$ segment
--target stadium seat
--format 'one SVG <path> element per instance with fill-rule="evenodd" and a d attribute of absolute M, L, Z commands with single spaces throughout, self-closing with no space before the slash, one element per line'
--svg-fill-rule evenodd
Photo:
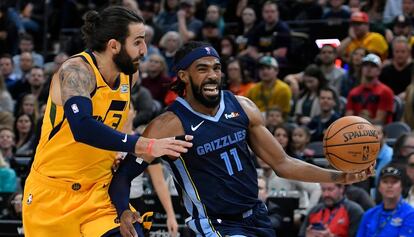
<path fill-rule="evenodd" d="M 392 146 L 399 137 L 403 134 L 410 133 L 411 131 L 411 129 L 406 123 L 399 121 L 395 122 L 393 122 L 388 124 L 384 126 L 384 132 L 386 135 L 386 142 L 387 144 Z"/>

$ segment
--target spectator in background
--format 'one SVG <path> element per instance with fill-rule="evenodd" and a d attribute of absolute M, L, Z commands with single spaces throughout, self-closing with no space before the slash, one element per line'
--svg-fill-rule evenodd
<path fill-rule="evenodd" d="M 217 24 L 220 36 L 223 36 L 224 31 L 225 27 L 225 23 L 222 16 L 220 6 L 213 4 L 212 4 L 208 6 L 207 9 L 205 20 L 207 22 L 213 22 Z"/>
<path fill-rule="evenodd" d="M 311 135 L 310 142 L 317 141 L 322 141 L 325 132 L 328 127 L 335 121 L 341 117 L 334 109 L 338 100 L 337 92 L 332 88 L 328 87 L 320 88 L 319 95 L 319 101 L 321 113 L 311 118 L 311 121 L 307 125 Z"/>
<path fill-rule="evenodd" d="M 194 0 L 180 0 L 179 9 L 177 12 L 177 16 L 178 22 L 171 25 L 168 31 L 178 31 L 182 38 L 184 43 L 195 39 L 200 32 L 203 24 L 202 22 L 194 17 L 195 10 L 195 4 Z"/>
<path fill-rule="evenodd" d="M 43 67 L 44 61 L 43 56 L 39 54 L 34 51 L 34 44 L 33 37 L 29 34 L 25 34 L 20 37 L 19 45 L 20 53 L 21 54 L 13 56 L 15 74 L 16 74 L 18 78 L 22 78 L 24 74 L 24 68 L 21 68 L 20 65 L 21 61 L 20 58 L 23 53 L 30 53 L 32 57 L 33 65 L 40 66 L 38 67 Z"/>
<path fill-rule="evenodd" d="M 19 78 L 17 78 L 16 74 L 13 73 L 14 69 L 13 60 L 10 54 L 5 54 L 0 57 L 0 73 L 3 77 L 5 81 L 7 89 L 10 90 L 11 87 L 16 83 Z"/>
<path fill-rule="evenodd" d="M 292 139 L 292 128 L 285 124 L 281 124 L 283 125 L 276 126 L 273 131 L 273 135 L 280 144 L 284 150 L 289 156 L 293 156 Z"/>
<path fill-rule="evenodd" d="M 21 2 L 20 13 L 20 20 L 26 32 L 30 32 L 31 34 L 36 35 L 39 33 L 40 33 L 40 26 L 36 21 L 32 19 L 32 14 L 34 6 L 35 5 L 31 2 L 27 1 L 23 1 Z"/>
<path fill-rule="evenodd" d="M 255 12 L 253 8 L 248 6 L 242 10 L 241 19 L 236 39 L 236 43 L 238 47 L 238 51 L 241 52 L 246 49 L 247 49 L 248 40 L 255 26 L 257 17 Z"/>
<path fill-rule="evenodd" d="M 0 186 L 0 192 L 15 192 L 16 188 L 17 180 L 15 171 L 13 169 L 9 168 L 9 166 L 6 162 L 2 154 L 0 152 L 0 181 L 1 179 Z"/>
<path fill-rule="evenodd" d="M 414 0 L 402 0 L 402 14 L 406 16 L 407 16 L 413 20 L 414 14 Z"/>
<path fill-rule="evenodd" d="M 344 0 L 329 0 L 329 4 L 330 6 L 329 10 L 324 13 L 322 17 L 322 19 L 327 19 L 331 21 L 338 20 L 345 21 L 343 20 L 348 20 L 350 17 L 351 16 L 350 9 L 344 6 Z M 341 23 L 343 22 L 339 22 L 337 23 Z"/>
<path fill-rule="evenodd" d="M 362 60 L 368 53 L 368 52 L 365 48 L 361 47 L 360 47 L 353 50 L 350 56 L 350 59 L 348 65 L 348 69 L 346 73 L 345 78 L 341 83 L 341 90 L 340 92 L 341 96 L 345 97 L 345 99 L 348 95 L 350 90 L 357 86 L 361 83 L 362 73 Z"/>
<path fill-rule="evenodd" d="M 395 17 L 402 14 L 402 0 L 394 0 L 392 1 L 385 1 L 385 5 L 383 13 L 383 21 L 384 23 L 388 23 L 392 22 Z"/>
<path fill-rule="evenodd" d="M 15 155 L 25 156 L 29 156 L 33 155 L 34 149 L 34 143 L 33 145 L 34 138 L 34 134 L 35 122 L 31 116 L 27 114 L 19 114 L 16 118 L 14 127 L 15 137 L 16 150 Z"/>
<path fill-rule="evenodd" d="M 406 16 L 402 15 L 400 15 L 396 17 L 395 18 L 392 24 L 389 29 L 386 29 L 385 35 L 388 43 L 391 44 L 394 39 L 399 36 L 405 36 L 410 46 L 411 49 L 414 43 L 414 38 L 412 34 L 413 28 L 412 22 L 410 18 Z"/>
<path fill-rule="evenodd" d="M 307 148 L 308 143 L 309 145 L 310 139 L 310 132 L 308 128 L 304 126 L 299 126 L 292 129 L 292 149 L 293 155 L 291 156 L 301 160 L 306 161 L 312 163 L 311 158 L 313 158 L 314 152 L 313 150 Z"/>
<path fill-rule="evenodd" d="M 220 36 L 219 29 L 217 23 L 213 22 L 204 22 L 202 27 L 201 30 L 201 35 L 197 38 L 201 41 L 207 42 L 207 43 L 211 44 L 214 48 L 219 49 L 220 47 Z"/>
<path fill-rule="evenodd" d="M 412 67 L 411 70 L 411 80 L 405 91 L 404 105 L 404 109 L 402 117 L 402 121 L 403 121 L 408 124 L 411 128 L 412 129 L 414 129 L 414 109 L 413 111 L 414 105 L 414 67 Z"/>
<path fill-rule="evenodd" d="M 162 9 L 158 16 L 157 15 L 155 23 L 161 28 L 163 32 L 167 32 L 167 30 L 172 24 L 177 23 L 177 12 L 179 8 L 179 0 L 167 0 L 163 1 Z"/>
<path fill-rule="evenodd" d="M 255 59 L 259 58 L 264 55 L 270 55 L 274 57 L 279 61 L 285 62 L 286 60 L 287 53 L 291 43 L 290 34 L 290 30 L 287 24 L 279 19 L 279 13 L 278 6 L 275 2 L 271 1 L 266 1 L 263 5 L 262 10 L 262 14 L 263 20 L 260 24 L 255 27 L 249 37 L 247 49 L 240 54 L 242 55 L 246 54 Z"/>
<path fill-rule="evenodd" d="M 219 41 L 219 50 L 221 58 L 221 62 L 224 67 L 223 69 L 225 69 L 227 66 L 228 61 L 235 57 L 238 53 L 238 50 L 235 41 L 234 37 L 230 35 L 226 35 L 228 36 L 221 37 Z"/>
<path fill-rule="evenodd" d="M 0 150 L 3 157 L 5 161 L 8 165 L 10 165 L 10 161 L 14 156 L 15 136 L 13 129 L 11 127 L 3 126 L 4 127 L 0 127 Z"/>
<path fill-rule="evenodd" d="M 265 120 L 266 128 L 272 133 L 274 132 L 275 128 L 284 124 L 283 111 L 276 107 L 274 108 L 270 108 L 267 112 L 266 110 L 266 115 Z"/>
<path fill-rule="evenodd" d="M 381 170 L 391 162 L 393 155 L 393 150 L 386 142 L 386 135 L 384 131 L 384 126 L 381 124 L 376 124 L 373 126 L 375 126 L 378 132 L 378 138 L 380 142 L 380 150 L 377 157 L 376 161 L 375 170 L 376 172 L 375 177 L 375 181 L 373 187 L 374 188 L 376 188 L 379 182 Z M 371 192 L 372 195 L 375 192 Z"/>
<path fill-rule="evenodd" d="M 148 47 L 150 44 L 157 45 L 163 33 L 162 29 L 156 24 L 155 19 L 154 19 L 156 14 L 155 9 L 155 1 L 146 0 L 144 1 L 143 1 L 139 4 L 139 8 L 141 12 L 141 15 L 143 18 L 146 26 L 150 26 L 152 29 L 152 34 L 149 41 L 147 42 L 146 43 Z"/>
<path fill-rule="evenodd" d="M 17 101 L 17 106 L 19 106 L 21 102 L 22 97 L 27 94 L 31 94 L 35 95 L 39 103 L 44 103 L 47 101 L 48 93 L 43 92 L 49 88 L 45 88 L 46 79 L 45 77 L 43 68 L 35 66 L 35 67 L 31 68 L 30 73 L 27 80 L 23 81 L 21 80 L 16 83 L 12 89 L 12 94 L 13 98 Z"/>
<path fill-rule="evenodd" d="M 20 114 L 24 113 L 29 115 L 33 117 L 34 121 L 38 121 L 39 117 L 40 119 L 39 112 L 39 108 L 38 101 L 36 96 L 32 94 L 27 94 L 23 96 L 19 105 L 19 106 L 16 111 L 16 114 Z"/>
<path fill-rule="evenodd" d="M 388 46 L 387 42 L 383 36 L 378 33 L 370 32 L 369 23 L 369 18 L 366 12 L 354 12 L 351 16 L 350 21 L 349 36 L 342 40 L 340 45 L 338 48 L 338 53 L 344 57 L 345 61 L 349 62 L 349 58 L 350 54 L 353 50 L 357 48 L 362 47 L 366 48 L 369 52 L 379 54 L 383 60 L 387 58 L 388 50 Z"/>
<path fill-rule="evenodd" d="M 409 180 L 410 180 L 407 176 L 406 172 L 406 168 L 408 160 L 409 155 L 414 152 L 414 133 L 406 133 L 404 134 L 403 134 L 395 141 L 393 149 L 393 156 L 392 160 L 390 164 L 394 167 L 395 167 L 401 171 L 402 179 L 403 193 L 402 191 L 404 197 L 405 196 L 410 188 L 411 184 Z"/>
<path fill-rule="evenodd" d="M 14 111 L 14 102 L 8 90 L 3 76 L 0 73 L 0 112 L 4 112 L 13 113 Z"/>
<path fill-rule="evenodd" d="M 380 204 L 366 212 L 363 217 L 359 227 L 357 237 L 373 236 L 384 237 L 413 236 L 414 230 L 414 208 L 402 199 L 402 192 L 401 171 L 394 167 L 388 166 L 381 171 L 380 178 L 379 188 L 378 188 L 383 200 Z"/>
<path fill-rule="evenodd" d="M 278 63 L 274 57 L 268 56 L 263 56 L 259 61 L 259 77 L 260 81 L 253 87 L 248 91 L 246 96 L 254 102 L 260 110 L 261 112 L 265 112 L 269 109 L 273 107 L 279 107 L 283 111 L 283 115 L 286 119 L 290 111 L 291 90 L 288 85 L 277 77 L 279 71 L 279 67 Z"/>
<path fill-rule="evenodd" d="M 24 52 L 20 54 L 19 60 L 19 64 L 17 65 L 15 63 L 15 70 L 16 76 L 18 79 L 18 81 L 26 81 L 29 75 L 31 68 L 34 66 L 32 54 L 28 52 Z M 19 67 L 18 71 L 20 72 L 16 73 L 16 67 L 18 66 Z M 15 58 L 16 56 L 12 57 Z M 17 81 L 15 84 L 16 85 Z"/>
<path fill-rule="evenodd" d="M 359 223 L 363 214 L 362 208 L 356 203 L 345 198 L 344 194 L 345 188 L 343 184 L 325 183 L 321 183 L 322 193 L 322 202 L 313 207 L 306 218 L 301 227 L 299 234 L 300 237 L 336 236 L 340 237 L 355 236 L 356 232 L 357 232 Z"/>
<path fill-rule="evenodd" d="M 393 40 L 392 44 L 392 48 L 393 56 L 391 60 L 391 64 L 385 65 L 382 69 L 379 80 L 393 90 L 394 94 L 404 98 L 404 93 L 407 87 L 411 82 L 411 73 L 413 64 L 411 56 L 411 47 L 406 37 L 402 36 L 398 36 Z"/>
<path fill-rule="evenodd" d="M 246 96 L 249 90 L 255 86 L 255 83 L 250 81 L 248 77 L 246 76 L 244 71 L 243 64 L 237 59 L 235 59 L 228 62 L 227 67 L 226 74 L 227 78 L 226 83 L 228 88 L 233 94 L 242 96 Z"/>
<path fill-rule="evenodd" d="M 8 214 L 6 218 L 6 219 L 11 220 L 22 220 L 22 202 L 23 196 L 21 192 L 15 192 L 10 198 L 8 204 Z"/>
<path fill-rule="evenodd" d="M 153 41 L 154 33 L 154 29 L 153 27 L 149 25 L 145 25 L 145 42 L 147 46 L 147 52 L 148 52 L 144 57 L 144 61 L 143 70 L 145 70 L 145 68 L 147 65 L 147 60 L 148 60 L 150 56 L 155 54 L 160 55 L 160 52 L 157 46 L 156 46 L 152 43 Z"/>
<path fill-rule="evenodd" d="M 160 41 L 161 54 L 164 58 L 168 67 L 168 74 L 171 78 L 172 77 L 176 76 L 176 73 L 173 68 L 174 64 L 174 62 L 173 62 L 175 54 L 180 47 L 181 47 L 183 42 L 181 37 L 177 32 L 173 31 L 170 31 L 163 35 Z"/>
<path fill-rule="evenodd" d="M 406 173 L 409 178 L 412 185 L 411 186 L 408 192 L 408 194 L 406 200 L 410 205 L 414 207 L 414 152 L 408 156 L 408 158 L 406 172 Z"/>
<path fill-rule="evenodd" d="M 346 108 L 346 116 L 354 115 L 362 117 L 367 119 L 373 123 L 377 123 L 386 124 L 392 122 L 393 100 L 394 94 L 390 88 L 379 81 L 379 77 L 381 68 L 381 59 L 376 54 L 368 54 L 363 60 L 362 69 L 363 83 L 351 90 L 348 96 Z"/>
<path fill-rule="evenodd" d="M 376 23 L 382 23 L 383 19 L 383 15 L 385 7 L 387 0 L 368 0 L 364 2 L 361 9 L 362 11 L 367 13 L 367 14 L 371 20 L 372 21 Z M 396 0 L 398 1 L 400 0 Z"/>
<path fill-rule="evenodd" d="M 320 114 L 321 110 L 318 97 L 321 88 L 326 87 L 327 81 L 323 73 L 319 67 L 314 64 L 310 64 L 312 65 L 307 66 L 303 74 L 302 80 L 304 81 L 304 86 L 297 101 L 295 105 L 295 115 L 297 123 L 301 125 L 307 125 L 311 120 L 311 118 Z"/>
<path fill-rule="evenodd" d="M 337 58 L 337 53 L 336 48 L 332 45 L 326 44 L 320 49 L 319 58 L 321 63 L 320 67 L 322 72 L 323 72 L 324 76 L 327 81 L 329 86 L 333 87 L 336 91 L 338 94 L 340 91 L 340 89 L 342 81 L 345 80 L 345 73 L 344 69 L 341 68 L 336 66 L 335 61 Z"/>
<path fill-rule="evenodd" d="M 171 80 L 168 76 L 167 66 L 165 60 L 161 55 L 154 54 L 150 56 L 149 55 L 149 59 L 147 63 L 147 68 L 145 72 L 142 77 L 142 86 L 143 86 L 150 90 L 152 97 L 156 100 L 161 104 L 163 104 L 166 95 L 168 91 Z"/>

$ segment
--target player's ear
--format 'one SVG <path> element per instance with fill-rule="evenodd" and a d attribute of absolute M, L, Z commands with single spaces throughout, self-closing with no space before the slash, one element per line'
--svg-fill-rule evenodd
<path fill-rule="evenodd" d="M 110 39 L 107 44 L 107 49 L 108 49 L 114 54 L 118 54 L 120 52 L 121 48 L 121 43 L 118 41 L 114 39 Z"/>
<path fill-rule="evenodd" d="M 188 74 L 187 72 L 183 70 L 179 70 L 177 73 L 178 76 L 181 80 L 182 81 L 187 84 L 188 80 Z"/>

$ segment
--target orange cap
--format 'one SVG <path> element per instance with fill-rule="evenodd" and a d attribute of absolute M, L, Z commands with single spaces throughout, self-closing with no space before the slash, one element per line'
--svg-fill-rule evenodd
<path fill-rule="evenodd" d="M 367 13 L 363 12 L 354 12 L 353 14 L 352 12 L 351 18 L 351 22 L 356 22 L 369 23 L 369 15 L 368 17 Z"/>

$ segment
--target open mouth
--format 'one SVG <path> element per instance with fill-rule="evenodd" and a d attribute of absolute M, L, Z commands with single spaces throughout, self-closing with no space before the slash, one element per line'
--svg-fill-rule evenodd
<path fill-rule="evenodd" d="M 217 96 L 219 92 L 218 85 L 216 84 L 206 84 L 202 87 L 202 91 L 204 95 L 209 96 Z"/>

